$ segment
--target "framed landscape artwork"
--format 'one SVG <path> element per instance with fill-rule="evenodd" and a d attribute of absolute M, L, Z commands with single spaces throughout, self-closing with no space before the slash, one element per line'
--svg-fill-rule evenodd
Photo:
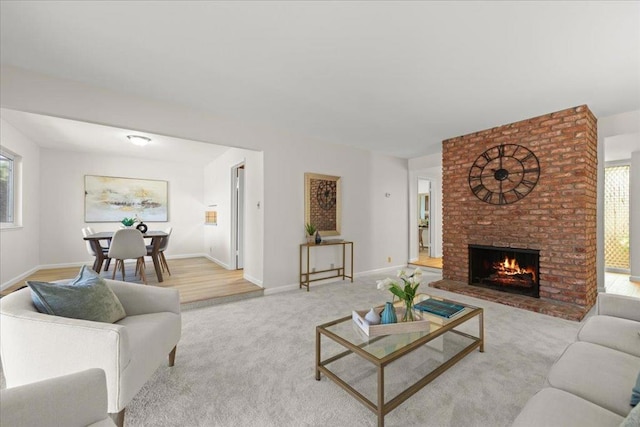
<path fill-rule="evenodd" d="M 314 225 L 322 237 L 336 235 L 340 235 L 341 219 L 341 186 L 340 177 L 310 173 L 305 173 L 305 224 L 310 224 Z"/>
<path fill-rule="evenodd" d="M 168 222 L 168 181 L 101 176 L 85 175 L 85 222 L 119 222 L 125 217 L 136 217 L 145 222 Z"/>

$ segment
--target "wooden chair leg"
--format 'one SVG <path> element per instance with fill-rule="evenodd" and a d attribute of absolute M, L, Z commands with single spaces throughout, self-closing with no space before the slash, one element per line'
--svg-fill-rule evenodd
<path fill-rule="evenodd" d="M 118 269 L 119 262 L 120 261 L 116 259 L 116 263 L 113 270 L 112 276 L 112 280 L 116 279 L 115 278 L 116 273 Z"/>
<path fill-rule="evenodd" d="M 121 411 L 116 414 L 110 414 L 111 417 L 117 427 L 124 427 L 125 409 L 122 409 Z"/>
<path fill-rule="evenodd" d="M 137 259 L 137 265 L 139 265 L 140 273 L 140 275 L 145 285 L 147 284 L 145 270 L 144 265 L 144 261 L 143 257 Z"/>
<path fill-rule="evenodd" d="M 140 259 L 138 258 L 136 261 L 136 265 L 134 275 L 136 276 L 141 275 L 140 269 L 141 269 L 140 263 Z"/>
<path fill-rule="evenodd" d="M 160 252 L 161 263 L 166 269 L 169 275 L 171 275 L 171 273 L 168 264 L 164 255 L 164 252 Z M 164 272 L 164 269 L 163 270 Z"/>
<path fill-rule="evenodd" d="M 122 281 L 125 281 L 125 267 L 124 260 L 117 260 L 119 261 L 122 273 Z"/>
<path fill-rule="evenodd" d="M 112 258 L 106 258 L 106 261 L 104 269 L 105 272 L 108 271 L 110 265 L 111 259 Z"/>
<path fill-rule="evenodd" d="M 169 367 L 173 367 L 175 363 L 175 359 L 177 347 L 176 345 L 171 351 L 169 354 Z"/>

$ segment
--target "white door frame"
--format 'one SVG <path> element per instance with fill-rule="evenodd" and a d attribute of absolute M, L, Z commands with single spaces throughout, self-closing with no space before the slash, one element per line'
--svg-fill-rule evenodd
<path fill-rule="evenodd" d="M 245 200 L 244 193 L 244 179 L 238 179 L 238 175 L 245 175 L 238 170 L 244 171 L 245 160 L 231 167 L 231 204 L 230 251 L 230 262 L 229 264 L 231 269 L 242 269 L 243 267 L 245 241 L 244 224 L 244 219 L 245 215 L 244 210 Z"/>

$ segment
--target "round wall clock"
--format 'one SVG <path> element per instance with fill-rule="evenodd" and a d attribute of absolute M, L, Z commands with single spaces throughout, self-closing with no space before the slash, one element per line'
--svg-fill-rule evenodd
<path fill-rule="evenodd" d="M 486 203 L 501 205 L 513 203 L 527 196 L 537 184 L 540 173 L 540 167 L 538 159 L 532 151 L 523 146 L 514 144 L 505 144 L 489 148 L 476 159 L 469 172 L 469 185 L 474 195 Z"/>
<path fill-rule="evenodd" d="M 336 189 L 337 189 L 335 181 L 330 181 L 324 180 L 320 182 L 317 191 L 317 200 L 320 207 L 325 210 L 329 210 L 335 206 L 337 197 Z"/>

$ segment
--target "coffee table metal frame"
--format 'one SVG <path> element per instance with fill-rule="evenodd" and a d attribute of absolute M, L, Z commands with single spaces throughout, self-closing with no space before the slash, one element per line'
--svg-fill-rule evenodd
<path fill-rule="evenodd" d="M 366 351 L 362 347 L 386 337 L 386 335 L 371 338 L 367 341 L 359 345 L 353 343 L 329 330 L 331 326 L 344 322 L 352 322 L 352 317 L 348 316 L 320 325 L 316 327 L 316 350 L 315 379 L 319 381 L 322 373 L 332 380 L 373 412 L 377 414 L 379 427 L 384 427 L 384 416 L 422 388 L 474 350 L 478 348 L 480 352 L 484 352 L 484 328 L 483 309 L 465 304 L 458 303 L 472 310 L 450 321 L 439 328 L 381 358 L 377 357 Z M 470 339 L 473 342 L 452 357 L 392 399 L 388 402 L 384 402 L 384 370 L 386 366 L 448 332 L 458 334 Z M 327 365 L 353 352 L 377 367 L 377 403 L 372 402 L 329 369 Z M 348 350 L 321 361 L 321 339 L 322 335 L 338 343 Z M 478 317 L 479 327 L 478 337 L 453 329 L 475 317 Z"/>

